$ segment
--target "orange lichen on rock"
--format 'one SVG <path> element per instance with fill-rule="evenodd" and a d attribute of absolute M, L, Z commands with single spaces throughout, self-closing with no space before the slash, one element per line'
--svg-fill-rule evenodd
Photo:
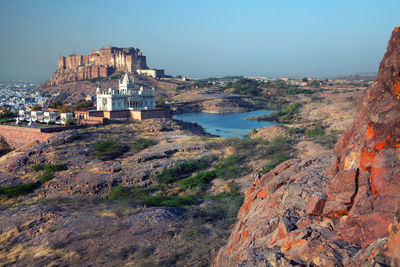
<path fill-rule="evenodd" d="M 367 129 L 365 136 L 365 139 L 368 139 L 374 137 L 374 129 L 372 124 L 370 124 Z"/>
<path fill-rule="evenodd" d="M 332 218 L 340 218 L 348 214 L 348 210 L 346 209 L 342 209 L 338 210 L 335 210 L 330 212 L 326 214 L 327 217 Z"/>
<path fill-rule="evenodd" d="M 381 142 L 380 142 L 376 145 L 376 149 L 379 150 L 383 149 L 383 148 L 386 144 L 386 140 L 385 140 Z"/>
<path fill-rule="evenodd" d="M 258 198 L 262 197 L 260 198 L 266 198 L 268 195 L 268 193 L 266 189 L 262 189 L 257 195 L 257 199 Z"/>
<path fill-rule="evenodd" d="M 377 194 L 377 186 L 383 182 L 380 180 L 384 179 L 386 173 L 386 169 L 376 168 L 377 167 L 373 168 L 371 173 L 370 180 L 372 194 L 375 195 Z"/>
<path fill-rule="evenodd" d="M 400 84 L 398 80 L 396 79 L 395 78 L 394 85 L 394 91 L 397 97 L 400 97 Z"/>
<path fill-rule="evenodd" d="M 243 240 L 245 241 L 247 238 L 249 232 L 250 231 L 246 230 L 244 231 L 243 232 Z"/>
<path fill-rule="evenodd" d="M 360 157 L 360 167 L 361 169 L 366 171 L 370 171 L 370 169 L 373 163 L 376 153 L 363 150 Z"/>
<path fill-rule="evenodd" d="M 283 241 L 281 245 L 281 251 L 282 253 L 286 253 L 288 250 L 293 248 L 296 247 L 302 246 L 307 244 L 307 241 L 303 239 L 287 239 Z"/>
<path fill-rule="evenodd" d="M 245 200 L 239 212 L 239 215 L 243 215 L 246 214 L 252 204 L 256 198 L 256 196 L 253 196 L 253 197 L 249 199 L 247 198 L 245 198 Z"/>

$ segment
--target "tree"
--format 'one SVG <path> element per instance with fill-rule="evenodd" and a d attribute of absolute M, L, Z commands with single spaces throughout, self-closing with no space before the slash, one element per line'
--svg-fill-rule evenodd
<path fill-rule="evenodd" d="M 165 107 L 165 100 L 164 96 L 160 95 L 156 97 L 156 106 L 159 107 Z"/>
<path fill-rule="evenodd" d="M 68 104 L 63 104 L 65 105 L 59 106 L 57 108 L 58 112 L 61 113 L 71 113 L 72 111 Z"/>
<path fill-rule="evenodd" d="M 65 126 L 69 126 L 73 124 L 73 119 L 71 118 L 67 118 L 65 122 Z"/>
<path fill-rule="evenodd" d="M 313 80 L 312 84 L 311 82 L 311 86 L 315 88 L 319 88 L 320 86 L 320 81 L 316 80 Z"/>
<path fill-rule="evenodd" d="M 308 82 L 308 80 L 305 76 L 302 80 L 304 82 Z"/>
<path fill-rule="evenodd" d="M 42 106 L 38 104 L 36 104 L 32 107 L 32 111 L 41 111 L 42 110 Z"/>
<path fill-rule="evenodd" d="M 0 118 L 10 118 L 15 116 L 15 113 L 13 112 L 8 108 L 4 108 L 0 113 Z"/>
<path fill-rule="evenodd" d="M 64 105 L 63 104 L 60 100 L 56 100 L 52 102 L 48 105 L 49 108 L 56 109 L 60 106 Z"/>
<path fill-rule="evenodd" d="M 91 107 L 92 107 L 92 101 L 83 99 L 79 99 L 76 104 L 75 109 L 76 110 L 83 109 L 87 109 Z"/>

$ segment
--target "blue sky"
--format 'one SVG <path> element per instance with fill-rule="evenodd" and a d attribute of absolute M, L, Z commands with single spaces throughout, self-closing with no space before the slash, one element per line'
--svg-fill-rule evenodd
<path fill-rule="evenodd" d="M 88 54 L 90 50 L 109 45 L 123 47 L 139 47 L 144 54 L 150 67 L 165 69 L 167 74 L 176 75 L 180 74 L 192 77 L 211 77 L 228 75 L 297 76 L 315 76 L 322 77 L 363 72 L 375 72 L 384 53 L 393 28 L 399 25 L 400 1 L 388 0 L 334 0 L 287 0 L 263 1 L 251 0 L 177 1 L 173 0 L 135 1 L 97 1 L 79 0 L 60 1 L 0 0 L 0 81 L 15 79 L 42 81 L 50 77 L 56 69 L 58 56 L 73 54 Z"/>

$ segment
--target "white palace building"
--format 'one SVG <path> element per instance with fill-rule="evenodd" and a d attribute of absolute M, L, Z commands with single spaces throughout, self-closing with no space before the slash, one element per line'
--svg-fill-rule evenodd
<path fill-rule="evenodd" d="M 151 110 L 155 108 L 156 104 L 156 91 L 154 87 L 150 90 L 144 89 L 141 86 L 140 89 L 136 89 L 133 81 L 131 82 L 127 73 L 126 73 L 122 81 L 119 81 L 119 89 L 115 90 L 111 88 L 104 90 L 99 87 L 97 89 L 97 111 L 108 111 L 131 110 Z"/>

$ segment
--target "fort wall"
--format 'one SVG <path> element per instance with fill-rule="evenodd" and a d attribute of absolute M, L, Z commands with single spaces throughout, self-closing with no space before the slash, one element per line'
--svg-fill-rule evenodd
<path fill-rule="evenodd" d="M 22 147 L 26 145 L 35 141 L 44 142 L 49 138 L 55 135 L 57 133 L 48 133 L 42 132 L 40 128 L 18 127 L 14 126 L 0 125 L 0 135 L 4 137 L 9 146 L 14 149 Z"/>
<path fill-rule="evenodd" d="M 22 147 L 35 141 L 44 142 L 49 138 L 55 135 L 59 132 L 68 130 L 84 128 L 96 125 L 100 125 L 106 122 L 106 119 L 101 118 L 97 120 L 91 120 L 86 123 L 82 125 L 59 126 L 51 127 L 45 127 L 41 128 L 18 126 L 4 125 L 0 125 L 0 136 L 3 136 L 10 147 L 14 149 Z"/>

